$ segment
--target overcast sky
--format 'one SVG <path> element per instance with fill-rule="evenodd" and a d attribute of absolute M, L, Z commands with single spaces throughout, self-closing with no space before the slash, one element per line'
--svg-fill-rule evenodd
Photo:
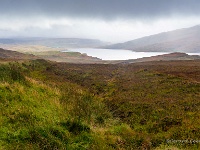
<path fill-rule="evenodd" d="M 0 0 L 0 37 L 59 37 L 100 39 L 100 40 L 112 42 L 122 42 L 157 33 L 182 28 L 194 26 L 200 23 L 200 0 Z"/>

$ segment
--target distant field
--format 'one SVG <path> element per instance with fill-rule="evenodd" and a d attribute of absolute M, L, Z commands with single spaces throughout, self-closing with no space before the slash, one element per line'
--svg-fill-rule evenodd
<path fill-rule="evenodd" d="M 60 62 L 80 63 L 102 63 L 102 60 L 94 57 L 87 56 L 86 54 L 82 54 L 78 52 L 59 52 L 63 49 L 57 48 L 55 48 L 38 45 L 19 45 L 13 44 L 15 45 L 9 44 L 11 45 L 0 45 L 0 47 L 5 49 L 15 51 L 26 54 L 32 54 L 40 58 L 53 61 Z M 27 57 L 23 58 L 26 59 L 26 58 Z"/>
<path fill-rule="evenodd" d="M 44 60 L 49 60 L 59 62 L 64 62 L 80 64 L 89 63 L 89 64 L 92 63 L 103 63 L 105 62 L 100 59 L 93 57 L 85 55 L 87 54 L 82 54 L 78 52 L 68 52 L 52 51 L 44 51 L 42 52 L 34 52 L 30 53 L 41 58 L 46 59 Z"/>
<path fill-rule="evenodd" d="M 49 47 L 40 45 L 34 45 L 18 44 L 0 44 L 0 47 L 6 49 L 20 52 L 25 53 L 39 52 L 50 51 L 59 51 L 63 49 Z"/>

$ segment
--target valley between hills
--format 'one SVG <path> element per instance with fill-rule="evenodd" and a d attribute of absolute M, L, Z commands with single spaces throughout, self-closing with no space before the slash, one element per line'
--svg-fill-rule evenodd
<path fill-rule="evenodd" d="M 0 0 L 0 150 L 200 150 L 200 0 Z"/>
<path fill-rule="evenodd" d="M 198 52 L 198 40 L 195 45 L 193 39 L 197 39 L 199 26 L 178 30 L 151 36 L 119 44 L 109 45 L 109 43 L 88 39 L 58 38 L 52 39 L 44 38 L 0 39 L 0 46 L 5 49 L 0 49 L 0 118 L 0 149 L 26 149 L 30 150 L 41 149 L 118 149 L 153 149 L 157 150 L 168 149 L 191 149 L 198 150 L 200 146 L 198 141 L 200 136 L 200 59 L 200 55 L 189 55 L 184 52 Z M 171 53 L 156 56 L 125 60 L 103 60 L 76 52 L 61 52 L 68 47 L 103 47 L 105 48 L 128 49 L 135 51 L 166 51 L 170 50 Z"/>
<path fill-rule="evenodd" d="M 77 56 L 87 60 L 90 59 L 90 63 L 75 63 L 57 62 L 52 58 L 48 60 L 44 57 L 48 54 L 43 52 L 38 52 L 38 55 L 28 54 L 0 49 L 0 149 L 26 149 L 30 150 L 41 149 L 135 149 L 189 149 L 198 150 L 200 146 L 198 141 L 200 136 L 200 62 L 199 56 L 192 56 L 182 53 L 175 53 L 137 60 L 107 62 L 86 56 L 83 57 L 80 53 L 63 54 L 65 58 Z M 51 55 L 60 55 L 60 52 L 53 51 Z M 179 142 L 184 140 L 189 142 Z"/>

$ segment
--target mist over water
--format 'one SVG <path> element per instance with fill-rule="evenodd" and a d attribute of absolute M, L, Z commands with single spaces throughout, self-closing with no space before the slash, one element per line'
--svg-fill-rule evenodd
<path fill-rule="evenodd" d="M 152 56 L 161 55 L 169 53 L 170 52 L 135 52 L 128 50 L 124 50 L 108 49 L 104 49 L 88 48 L 79 48 L 75 49 L 70 49 L 62 52 L 68 52 L 70 51 L 75 52 L 79 52 L 83 54 L 85 53 L 86 54 L 89 56 L 95 57 L 99 58 L 103 60 L 122 60 L 135 59 L 144 57 L 148 57 Z"/>
<path fill-rule="evenodd" d="M 83 54 L 87 54 L 89 56 L 95 57 L 99 58 L 103 60 L 122 60 L 135 59 L 139 58 L 155 56 L 160 55 L 167 54 L 171 52 L 135 52 L 130 50 L 114 49 L 106 49 L 88 48 L 74 48 L 76 49 L 71 49 L 63 51 L 64 52 L 79 52 Z M 200 55 L 200 53 L 188 53 L 186 54 L 193 55 Z"/>

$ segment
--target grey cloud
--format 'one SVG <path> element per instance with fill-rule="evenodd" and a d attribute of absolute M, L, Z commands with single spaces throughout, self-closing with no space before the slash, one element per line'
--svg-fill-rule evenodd
<path fill-rule="evenodd" d="M 18 16 L 23 17 L 36 16 L 41 15 L 39 16 L 58 17 L 74 17 L 81 18 L 79 17 L 86 18 L 94 18 L 113 19 L 122 17 L 135 19 L 142 18 L 154 18 L 165 17 L 173 15 L 200 15 L 200 0 L 1 0 L 0 5 L 0 15 L 9 16 Z"/>

